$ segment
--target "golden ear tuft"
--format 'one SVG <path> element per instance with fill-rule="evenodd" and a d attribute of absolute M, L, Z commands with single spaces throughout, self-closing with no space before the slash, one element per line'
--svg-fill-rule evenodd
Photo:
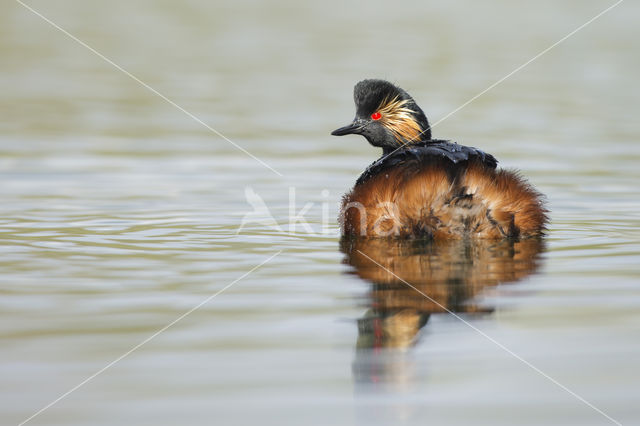
<path fill-rule="evenodd" d="M 381 115 L 381 123 L 392 132 L 399 145 L 404 145 L 418 139 L 422 130 L 415 118 L 412 110 L 406 106 L 411 101 L 400 99 L 396 97 L 392 99 L 386 97 L 377 110 Z"/>

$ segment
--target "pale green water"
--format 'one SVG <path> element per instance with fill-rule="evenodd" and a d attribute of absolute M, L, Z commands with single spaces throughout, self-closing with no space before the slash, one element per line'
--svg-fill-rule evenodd
<path fill-rule="evenodd" d="M 374 303 L 365 270 L 344 264 L 335 219 L 339 198 L 379 153 L 362 139 L 330 137 L 329 132 L 353 118 L 352 85 L 362 77 L 387 77 L 411 92 L 434 122 L 611 4 L 601 1 L 515 3 L 506 1 L 377 3 L 191 2 L 29 2 L 33 7 L 279 171 L 280 177 L 11 0 L 0 5 L 0 252 L 0 368 L 1 424 L 18 424 L 275 253 L 281 254 L 27 423 L 36 425 L 313 424 L 614 424 L 449 314 L 434 314 L 420 331 L 416 345 L 405 351 L 372 351 L 365 335 L 358 336 Z M 457 300 L 494 312 L 462 318 L 623 424 L 638 423 L 640 332 L 640 121 L 638 4 L 627 1 L 435 128 L 433 135 L 476 146 L 496 155 L 503 166 L 519 168 L 549 198 L 552 222 L 545 250 L 525 266 L 516 284 L 483 288 L 484 284 Z M 283 230 L 251 221 L 237 234 L 243 216 L 253 209 L 244 197 L 246 186 L 261 197 Z M 295 188 L 295 211 L 313 201 L 305 216 L 317 232 L 328 221 L 328 233 L 287 232 L 291 186 Z M 468 272 L 486 265 L 478 259 L 462 266 Z M 421 296 L 415 293 L 402 303 L 420 303 Z M 397 275 L 410 274 L 398 261 Z"/>

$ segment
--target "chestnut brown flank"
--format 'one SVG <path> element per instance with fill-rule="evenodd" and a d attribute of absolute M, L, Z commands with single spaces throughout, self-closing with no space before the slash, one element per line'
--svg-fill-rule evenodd
<path fill-rule="evenodd" d="M 463 168 L 458 169 L 459 173 L 452 178 L 451 164 L 443 161 L 436 161 L 432 165 L 413 172 L 401 166 L 389 169 L 356 186 L 353 190 L 344 196 L 341 215 L 343 235 L 377 237 L 428 237 L 436 239 L 456 239 L 468 237 L 495 239 L 509 237 L 528 237 L 542 234 L 547 220 L 541 195 L 514 171 L 496 170 L 474 162 Z"/>

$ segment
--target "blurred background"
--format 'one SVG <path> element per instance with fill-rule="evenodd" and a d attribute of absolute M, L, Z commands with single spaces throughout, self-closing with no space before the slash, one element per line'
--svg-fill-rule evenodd
<path fill-rule="evenodd" d="M 386 78 L 409 91 L 433 123 L 614 3 L 610 1 L 415 1 L 399 2 L 121 1 L 97 2 L 28 0 L 28 5 L 269 165 L 273 172 L 13 0 L 0 4 L 0 367 L 1 423 L 18 424 L 279 250 L 283 253 L 27 423 L 36 425 L 307 424 L 616 424 L 453 317 L 420 303 L 403 288 L 368 270 L 349 247 L 340 246 L 336 216 L 340 198 L 379 152 L 360 137 L 334 138 L 328 133 L 353 119 L 352 85 L 364 78 Z M 471 251 L 450 246 L 428 254 L 414 248 L 367 247 L 369 255 L 411 274 L 469 322 L 620 423 L 637 421 L 640 343 L 640 151 L 639 31 L 640 5 L 627 0 L 434 128 L 434 137 L 454 140 L 493 153 L 504 167 L 520 169 L 548 199 L 552 222 L 543 246 L 524 249 L 481 247 Z M 254 209 L 247 194 L 259 197 L 277 224 L 251 220 L 237 233 L 244 216 Z M 305 217 L 314 232 L 289 226 L 290 211 L 300 212 L 309 202 Z M 417 256 L 420 267 L 405 265 L 406 256 Z M 465 290 L 450 293 L 452 280 Z"/>

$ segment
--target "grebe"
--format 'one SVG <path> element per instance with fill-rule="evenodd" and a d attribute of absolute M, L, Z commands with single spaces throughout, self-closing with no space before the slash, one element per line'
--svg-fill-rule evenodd
<path fill-rule="evenodd" d="M 449 239 L 474 238 L 500 239 L 539 236 L 544 232 L 547 218 L 542 195 L 515 171 L 496 170 L 497 161 L 493 156 L 478 149 L 443 140 L 432 139 L 429 123 L 423 111 L 406 91 L 384 80 L 368 79 L 357 83 L 354 88 L 356 116 L 352 123 L 333 131 L 331 135 L 361 134 L 372 145 L 383 149 L 382 157 L 370 165 L 357 180 L 354 188 L 343 197 L 340 220 L 343 235 L 348 236 Z"/>

